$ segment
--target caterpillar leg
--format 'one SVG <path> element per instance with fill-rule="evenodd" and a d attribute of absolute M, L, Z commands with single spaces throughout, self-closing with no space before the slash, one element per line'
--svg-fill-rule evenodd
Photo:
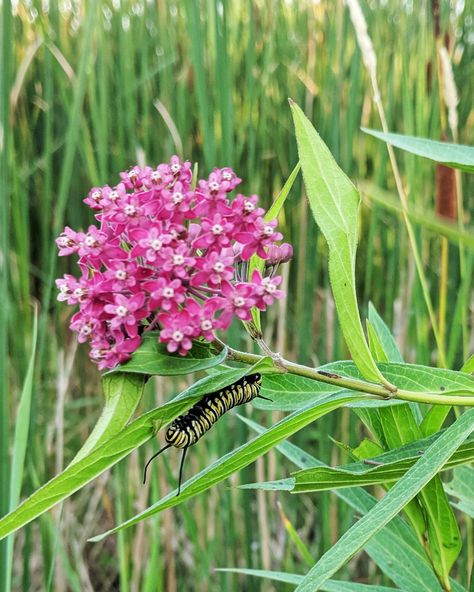
<path fill-rule="evenodd" d="M 188 446 L 183 449 L 183 452 L 180 465 L 179 474 L 178 489 L 177 496 L 181 495 L 180 494 L 180 491 L 182 479 L 182 477 L 184 462 Z"/>

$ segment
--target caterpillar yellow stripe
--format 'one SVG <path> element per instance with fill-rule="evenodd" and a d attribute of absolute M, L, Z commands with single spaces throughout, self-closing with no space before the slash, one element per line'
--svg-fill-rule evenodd
<path fill-rule="evenodd" d="M 144 469 L 144 483 L 146 479 L 146 471 L 151 461 L 162 452 L 172 446 L 179 449 L 184 449 L 180 465 L 178 495 L 180 491 L 184 461 L 188 447 L 193 445 L 228 411 L 234 407 L 247 403 L 258 397 L 263 398 L 260 394 L 262 377 L 258 372 L 244 377 L 223 389 L 207 394 L 185 413 L 174 420 L 167 429 L 165 436 L 167 445 L 150 458 Z"/>

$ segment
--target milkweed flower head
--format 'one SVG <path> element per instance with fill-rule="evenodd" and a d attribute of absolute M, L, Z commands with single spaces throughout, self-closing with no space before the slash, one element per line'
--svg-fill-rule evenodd
<path fill-rule="evenodd" d="M 84 201 L 95 213 L 97 224 L 80 233 L 67 226 L 56 241 L 60 256 L 77 255 L 80 278 L 67 274 L 56 281 L 59 292 L 58 299 L 80 308 L 71 318 L 70 328 L 77 333 L 78 341 L 91 343 L 90 357 L 101 369 L 110 368 L 129 359 L 147 331 L 158 330 L 160 342 L 166 343 L 168 351 L 186 355 L 195 339 L 214 340 L 216 330 L 226 329 L 234 317 L 249 322 L 253 306 L 263 311 L 276 299 L 282 298 L 281 277 L 275 275 L 279 264 L 292 258 L 292 247 L 286 243 L 278 245 L 283 235 L 276 230 L 277 220 L 265 221 L 265 212 L 258 204 L 258 196 L 231 195 L 241 182 L 231 168 L 214 169 L 208 178 L 192 183 L 191 164 L 173 156 L 169 162 L 153 168 L 136 166 L 121 174 L 118 185 L 92 188 Z M 256 270 L 248 277 L 249 259 L 255 254 L 266 261 L 263 272 Z"/>

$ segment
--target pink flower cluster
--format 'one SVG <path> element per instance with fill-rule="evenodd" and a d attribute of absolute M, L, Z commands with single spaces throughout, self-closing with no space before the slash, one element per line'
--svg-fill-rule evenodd
<path fill-rule="evenodd" d="M 292 248 L 289 244 L 277 245 L 282 236 L 276 229 L 277 220 L 265 221 L 263 209 L 258 206 L 258 197 L 238 194 L 230 201 L 229 195 L 241 181 L 230 168 L 214 169 L 207 180 L 199 180 L 193 188 L 191 165 L 174 156 L 168 164 L 161 164 L 156 168 L 136 166 L 120 174 L 121 182 L 114 187 L 94 187 L 84 201 L 96 214 L 99 226 L 91 225 L 86 232 L 76 232 L 67 226 L 56 241 L 61 256 L 77 254 L 81 275 L 78 279 L 69 274 L 56 281 L 59 291 L 58 299 L 80 307 L 71 319 L 70 328 L 77 333 L 79 342 L 89 341 L 91 345 L 90 357 L 102 370 L 127 360 L 140 344 L 143 332 L 159 329 L 159 340 L 167 344 L 168 351 L 185 355 L 191 348 L 193 339 L 213 340 L 215 330 L 228 328 L 234 316 L 243 321 L 250 321 L 253 306 L 263 310 L 285 294 L 279 288 L 281 277 L 274 275 L 279 263 L 292 257 Z M 258 270 L 248 280 L 248 262 L 253 253 L 267 261 L 263 277 Z"/>

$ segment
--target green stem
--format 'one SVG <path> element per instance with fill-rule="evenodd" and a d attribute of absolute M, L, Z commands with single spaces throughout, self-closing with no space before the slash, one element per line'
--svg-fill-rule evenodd
<path fill-rule="evenodd" d="M 357 379 L 341 376 L 337 374 L 305 366 L 285 360 L 278 354 L 273 353 L 271 356 L 276 366 L 281 372 L 286 372 L 344 388 L 373 395 L 385 399 L 393 398 L 406 401 L 438 405 L 453 405 L 474 406 L 474 396 L 462 395 L 450 395 L 440 392 L 427 393 L 398 389 L 394 392 L 390 392 L 383 386 Z M 253 364 L 262 359 L 261 355 L 239 351 L 227 346 L 229 351 L 228 359 L 249 364 Z M 222 343 L 217 342 L 217 346 L 222 346 Z M 270 354 L 269 349 L 266 353 Z"/>

